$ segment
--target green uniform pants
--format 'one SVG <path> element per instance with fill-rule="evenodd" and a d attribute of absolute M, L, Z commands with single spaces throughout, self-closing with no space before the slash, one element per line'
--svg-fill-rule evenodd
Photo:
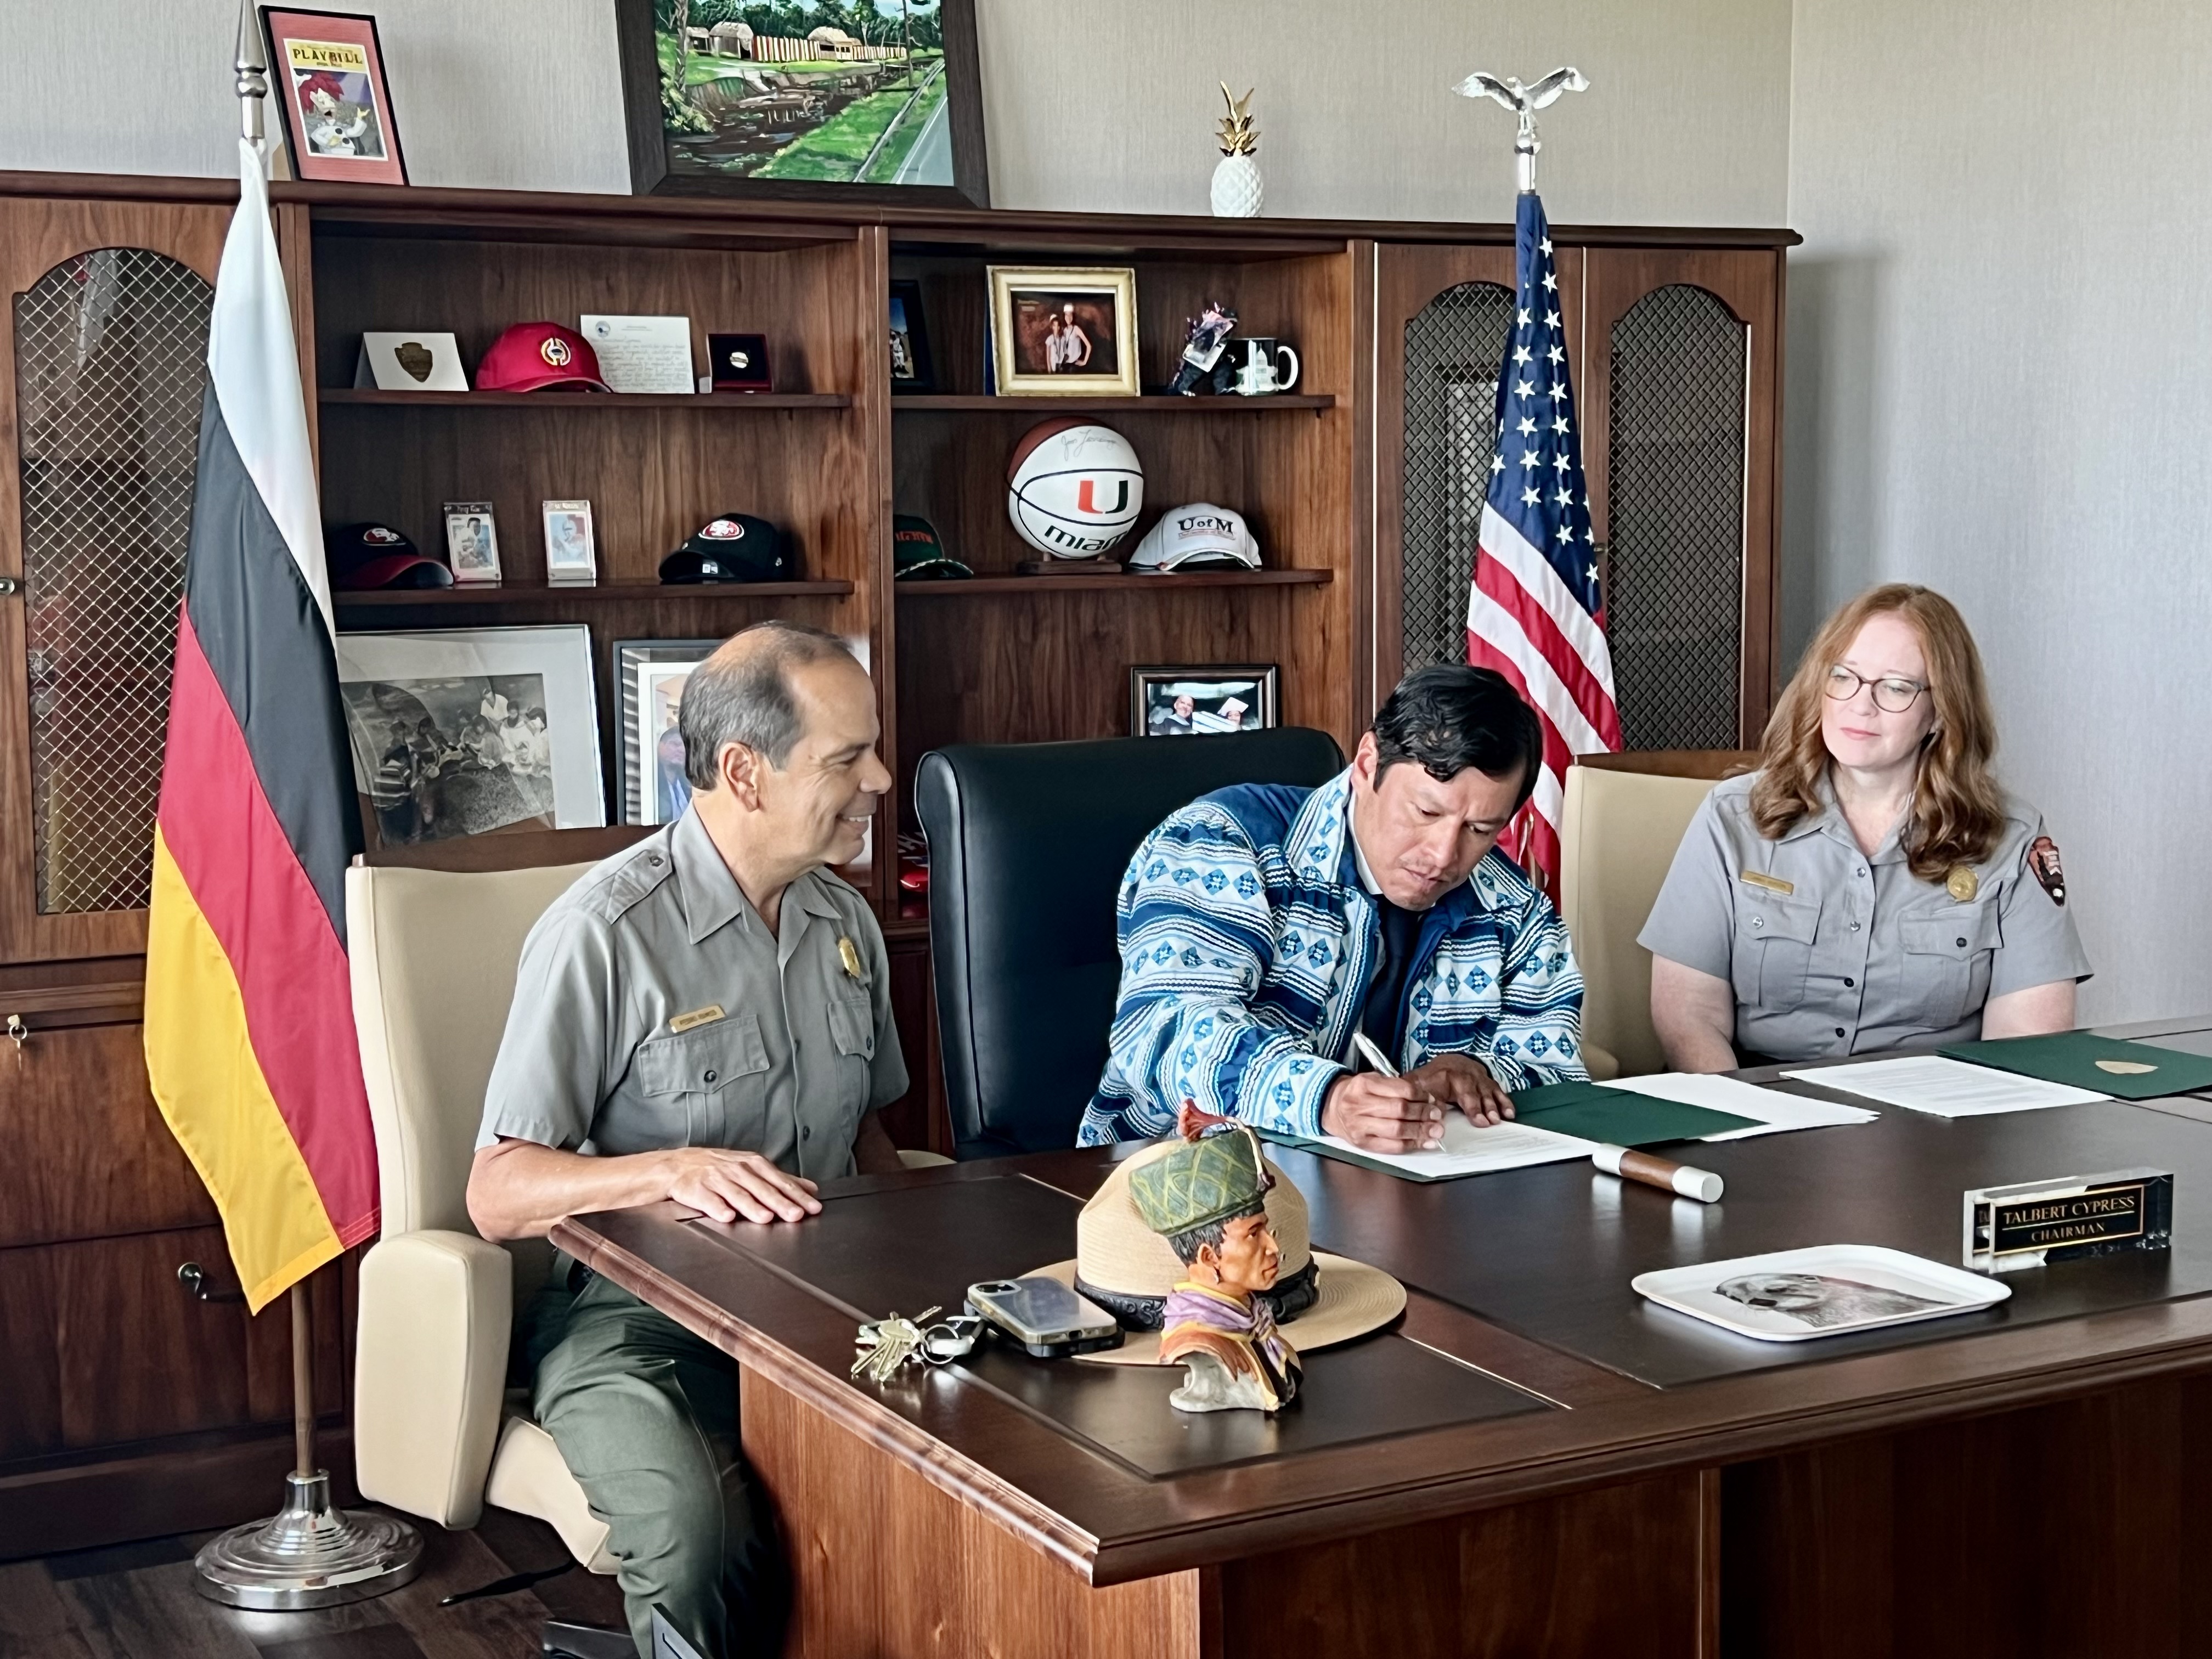
<path fill-rule="evenodd" d="M 709 1659 L 775 1649 L 780 1633 L 780 1599 L 766 1505 L 752 1489 L 738 1450 L 738 1369 L 727 1355 L 604 1278 L 592 1277 L 572 1298 L 564 1288 L 545 1291 L 533 1309 L 527 1355 L 535 1359 L 534 1410 L 599 1517 L 608 1522 L 629 1622 L 641 1659 L 652 1659 L 652 1611 L 657 1603 Z"/>

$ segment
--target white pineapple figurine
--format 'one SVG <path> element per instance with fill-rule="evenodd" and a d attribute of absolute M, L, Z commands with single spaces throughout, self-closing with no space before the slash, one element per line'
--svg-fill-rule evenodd
<path fill-rule="evenodd" d="M 1255 156 L 1257 133 L 1249 110 L 1255 91 L 1249 90 L 1242 100 L 1233 97 L 1224 82 L 1220 87 L 1230 113 L 1218 123 L 1217 140 L 1223 157 L 1213 173 L 1211 186 L 1212 212 L 1217 217 L 1246 217 L 1260 216 L 1264 200 L 1264 183 Z"/>

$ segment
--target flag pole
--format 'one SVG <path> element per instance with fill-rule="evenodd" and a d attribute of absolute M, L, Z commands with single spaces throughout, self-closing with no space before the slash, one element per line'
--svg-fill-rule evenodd
<path fill-rule="evenodd" d="M 226 1605 L 268 1611 L 307 1610 L 368 1599 L 412 1582 L 420 1571 L 422 1540 L 416 1528 L 393 1516 L 333 1507 L 329 1474 L 316 1464 L 313 1324 L 308 1282 L 304 1277 L 289 1285 L 295 1457 L 283 1508 L 274 1517 L 232 1528 L 203 1547 L 195 1558 L 195 1586 L 201 1596 Z M 264 101 L 268 93 L 267 66 L 252 0 L 242 0 L 237 40 L 235 88 L 240 102 L 241 165 L 259 170 L 264 163 Z M 252 210 L 259 192 L 247 192 L 242 170 L 240 212 Z"/>

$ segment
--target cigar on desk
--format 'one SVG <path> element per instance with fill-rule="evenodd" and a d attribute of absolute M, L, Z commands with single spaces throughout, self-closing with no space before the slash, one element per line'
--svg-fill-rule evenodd
<path fill-rule="evenodd" d="M 1718 1174 L 1671 1161 L 1650 1153 L 1607 1145 L 1597 1147 L 1592 1153 L 1592 1163 L 1601 1171 L 1707 1203 L 1717 1202 L 1723 1195 L 1724 1182 Z"/>

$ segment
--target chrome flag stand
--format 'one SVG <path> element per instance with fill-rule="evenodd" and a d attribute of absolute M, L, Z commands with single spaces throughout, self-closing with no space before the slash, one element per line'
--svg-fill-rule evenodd
<path fill-rule="evenodd" d="M 395 1516 L 332 1507 L 329 1474 L 316 1467 L 313 1393 L 313 1348 L 307 1285 L 301 1281 L 289 1290 L 296 1468 L 288 1477 L 285 1504 L 275 1517 L 232 1528 L 203 1547 L 195 1558 L 195 1584 L 202 1596 L 227 1605 L 265 1611 L 295 1611 L 323 1607 L 374 1597 L 411 1582 L 420 1571 L 422 1541 L 416 1528 Z"/>
<path fill-rule="evenodd" d="M 195 1558 L 195 1585 L 200 1595 L 219 1603 L 258 1610 L 285 1611 L 318 1608 L 366 1599 L 408 1583 L 420 1571 L 422 1540 L 415 1527 L 393 1516 L 333 1508 L 329 1474 L 316 1466 L 313 1392 L 313 1342 L 307 1285 L 296 1281 L 289 1287 L 295 1455 L 282 1510 L 272 1518 L 234 1527 L 203 1547 Z M 248 165 L 258 168 L 264 144 L 263 101 L 267 93 L 266 64 L 252 0 L 241 6 L 235 68 Z M 247 189 L 242 175 L 240 214 L 258 211 L 262 191 Z"/>

